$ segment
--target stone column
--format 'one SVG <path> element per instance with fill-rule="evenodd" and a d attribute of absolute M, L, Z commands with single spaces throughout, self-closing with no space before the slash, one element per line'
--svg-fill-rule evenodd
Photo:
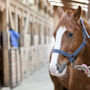
<path fill-rule="evenodd" d="M 50 43 L 49 42 L 49 33 L 48 24 L 46 27 L 46 44 Z"/>
<path fill-rule="evenodd" d="M 34 31 L 34 44 L 37 46 L 39 44 L 38 31 L 38 23 L 36 21 L 34 24 L 35 29 L 34 27 L 34 29 L 35 33 Z"/>
<path fill-rule="evenodd" d="M 41 27 L 41 43 L 43 46 L 44 42 L 44 24 L 42 22 Z"/>
<path fill-rule="evenodd" d="M 39 43 L 41 46 L 41 36 L 42 38 L 41 29 L 41 24 L 40 21 L 38 26 L 39 28 L 38 32 L 39 32 L 38 36 L 39 34 Z"/>
<path fill-rule="evenodd" d="M 32 21 L 30 27 L 31 25 L 31 33 L 30 37 L 31 43 L 30 43 L 32 47 L 34 44 L 34 27 L 35 29 L 34 25 L 35 27 L 34 22 L 34 17 L 32 17 L 33 20 Z"/>
<path fill-rule="evenodd" d="M 29 23 L 30 29 L 30 45 L 31 47 L 31 42 L 32 30 L 32 24 L 33 26 L 31 19 L 30 21 L 30 25 Z"/>
<path fill-rule="evenodd" d="M 24 45 L 24 41 L 23 41 L 24 39 L 23 34 L 24 34 L 23 30 L 24 31 L 23 29 L 24 25 L 24 19 L 23 15 L 22 15 L 20 19 L 20 46 L 23 47 Z M 21 13 L 23 14 L 23 12 Z"/>

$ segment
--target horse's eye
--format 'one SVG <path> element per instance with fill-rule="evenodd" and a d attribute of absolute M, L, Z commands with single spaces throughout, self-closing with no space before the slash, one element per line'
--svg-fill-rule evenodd
<path fill-rule="evenodd" d="M 68 38 L 72 38 L 73 37 L 73 33 L 69 32 L 68 31 L 67 36 Z"/>

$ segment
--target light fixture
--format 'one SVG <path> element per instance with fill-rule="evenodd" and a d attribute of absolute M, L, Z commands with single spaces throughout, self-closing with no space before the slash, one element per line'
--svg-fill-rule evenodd
<path fill-rule="evenodd" d="M 49 1 L 51 5 L 54 6 L 58 6 L 63 7 L 64 6 L 62 2 L 60 1 L 62 0 L 48 0 L 48 3 Z"/>
<path fill-rule="evenodd" d="M 89 2 L 89 0 L 72 0 L 72 1 L 84 3 L 88 4 Z"/>
<path fill-rule="evenodd" d="M 77 3 L 70 3 L 72 4 L 72 8 L 75 9 L 77 9 L 78 6 L 81 6 L 83 8 L 81 9 L 87 12 L 88 10 L 88 5 Z"/>

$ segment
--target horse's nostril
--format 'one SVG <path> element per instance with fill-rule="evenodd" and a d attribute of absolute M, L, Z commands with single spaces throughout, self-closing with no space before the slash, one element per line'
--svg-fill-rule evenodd
<path fill-rule="evenodd" d="M 58 71 L 60 72 L 58 73 L 63 73 L 61 72 L 65 69 L 66 65 L 66 64 L 61 65 L 57 64 L 56 66 Z"/>
<path fill-rule="evenodd" d="M 60 67 L 57 63 L 56 65 L 58 72 L 60 69 Z"/>

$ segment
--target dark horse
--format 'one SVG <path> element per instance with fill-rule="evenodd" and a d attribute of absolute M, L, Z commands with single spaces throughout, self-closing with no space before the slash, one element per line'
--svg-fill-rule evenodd
<path fill-rule="evenodd" d="M 90 36 L 90 28 L 88 24 L 84 18 L 82 20 L 81 17 L 81 8 L 80 5 L 76 11 L 71 11 L 69 10 L 65 12 L 61 10 L 59 13 L 61 15 L 59 19 L 59 22 L 55 31 L 54 32 L 53 37 L 54 35 L 55 41 L 54 46 L 53 46 L 50 58 L 50 63 L 49 70 L 51 78 L 54 84 L 54 90 L 86 90 L 90 90 L 90 77 L 88 77 L 87 69 L 85 69 L 85 67 L 90 66 L 90 39 L 89 39 L 87 34 L 89 34 Z M 76 69 L 75 66 L 82 66 L 83 63 L 85 65 L 83 71 L 82 67 L 80 71 L 77 67 Z M 64 86 L 64 89 L 63 88 Z"/>

